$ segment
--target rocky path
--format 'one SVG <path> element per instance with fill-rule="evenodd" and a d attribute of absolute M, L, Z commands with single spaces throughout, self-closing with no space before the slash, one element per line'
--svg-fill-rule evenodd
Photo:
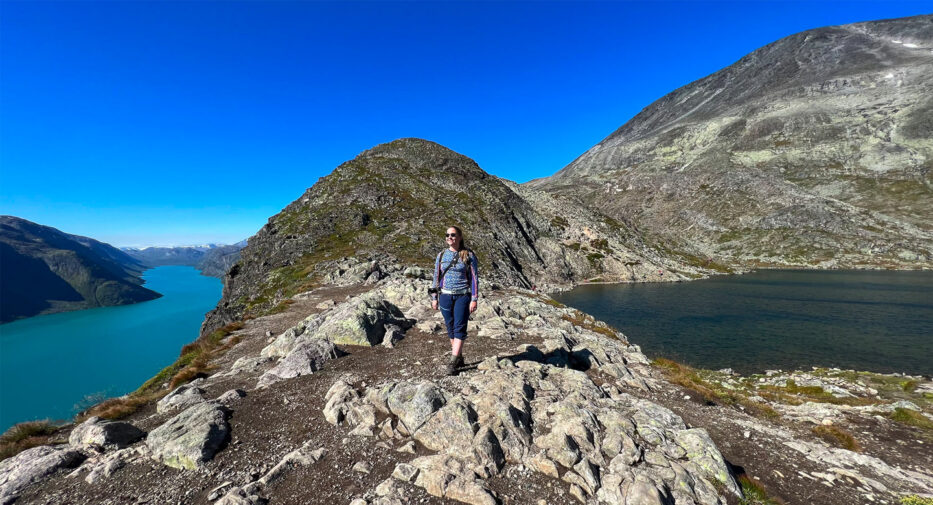
<path fill-rule="evenodd" d="M 1 503 L 157 503 L 280 504 L 523 503 L 738 504 L 742 492 L 735 476 L 742 471 L 785 503 L 895 503 L 899 493 L 933 493 L 933 474 L 923 464 L 829 447 L 793 420 L 762 421 L 731 407 L 708 404 L 689 390 L 670 384 L 624 336 L 587 316 L 528 291 L 493 291 L 475 313 L 465 351 L 467 365 L 455 378 L 441 375 L 450 348 L 439 315 L 426 304 L 422 279 L 389 278 L 373 286 L 328 287 L 296 296 L 286 312 L 247 321 L 233 336 L 240 342 L 216 362 L 213 374 L 183 386 L 122 422 L 89 421 L 73 430 L 68 444 L 35 448 L 0 463 Z"/>

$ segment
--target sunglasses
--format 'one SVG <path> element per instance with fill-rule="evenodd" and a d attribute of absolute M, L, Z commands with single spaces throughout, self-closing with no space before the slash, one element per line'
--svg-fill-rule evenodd
<path fill-rule="evenodd" d="M 448 233 L 444 236 L 447 238 L 454 238 L 458 236 L 458 234 L 456 233 Z"/>

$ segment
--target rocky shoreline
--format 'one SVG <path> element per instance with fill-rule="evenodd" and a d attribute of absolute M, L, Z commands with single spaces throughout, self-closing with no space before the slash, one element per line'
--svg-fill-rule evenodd
<path fill-rule="evenodd" d="M 294 296 L 286 311 L 249 320 L 224 338 L 227 350 L 210 361 L 210 372 L 172 390 L 163 387 L 162 398 L 119 421 L 91 420 L 59 431 L 57 444 L 36 447 L 0 463 L 0 503 L 39 503 L 354 503 L 650 503 L 897 503 L 902 495 L 933 495 L 933 431 L 923 423 L 932 423 L 933 385 L 928 378 L 822 370 L 743 377 L 724 371 L 699 371 L 661 360 L 651 363 L 624 335 L 587 315 L 530 290 L 502 289 L 488 291 L 471 323 L 466 368 L 455 378 L 440 375 L 448 347 L 439 313 L 431 310 L 423 293 L 427 282 L 423 271 L 402 269 L 371 284 L 357 284 L 335 274 L 330 285 Z M 847 434 L 857 444 L 846 449 Z"/>

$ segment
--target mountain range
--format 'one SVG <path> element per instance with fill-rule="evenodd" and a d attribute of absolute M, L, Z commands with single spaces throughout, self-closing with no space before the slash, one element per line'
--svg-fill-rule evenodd
<path fill-rule="evenodd" d="M 153 247 L 138 248 L 132 247 L 120 248 L 125 252 L 150 268 L 167 265 L 174 265 L 191 266 L 201 271 L 205 275 L 222 278 L 224 274 L 239 258 L 239 252 L 248 242 L 244 240 L 231 245 L 217 244 L 209 244 L 193 246 Z"/>

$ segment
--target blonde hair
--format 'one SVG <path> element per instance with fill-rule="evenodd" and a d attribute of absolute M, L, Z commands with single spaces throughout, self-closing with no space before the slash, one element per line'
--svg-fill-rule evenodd
<path fill-rule="evenodd" d="M 459 246 L 459 262 L 466 262 L 469 257 L 470 251 L 467 247 L 464 235 L 461 229 L 457 226 L 449 226 L 448 229 L 452 228 L 455 229 L 460 239 Z"/>

